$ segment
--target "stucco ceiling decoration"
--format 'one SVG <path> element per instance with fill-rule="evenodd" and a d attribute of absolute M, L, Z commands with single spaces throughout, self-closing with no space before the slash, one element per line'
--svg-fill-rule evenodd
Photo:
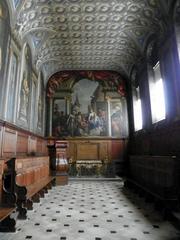
<path fill-rule="evenodd" d="M 17 14 L 17 32 L 21 38 L 29 37 L 33 42 L 35 50 L 33 55 L 36 67 L 43 70 L 48 77 L 58 70 L 108 70 L 117 71 L 124 75 L 128 76 L 134 63 L 142 57 L 147 38 L 153 33 L 163 34 L 164 28 L 160 4 L 160 0 L 70 0 L 25 0 Z"/>

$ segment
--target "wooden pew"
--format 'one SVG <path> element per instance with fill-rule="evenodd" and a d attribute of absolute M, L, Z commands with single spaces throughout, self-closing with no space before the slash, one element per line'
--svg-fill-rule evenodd
<path fill-rule="evenodd" d="M 16 222 L 13 218 L 10 217 L 11 213 L 16 209 L 15 205 L 16 201 L 16 195 L 14 194 L 15 174 L 15 158 L 11 158 L 13 159 L 7 160 L 4 159 L 0 160 L 0 232 L 15 232 L 15 228 Z"/>
<path fill-rule="evenodd" d="M 19 213 L 18 215 L 18 219 L 24 219 L 28 218 L 26 217 L 27 209 L 32 211 L 33 207 L 33 202 L 39 202 L 40 197 L 44 197 L 44 193 L 46 193 L 48 189 L 50 189 L 55 180 L 55 177 L 50 176 L 49 167 L 49 158 L 50 157 L 47 156 L 43 157 L 32 157 L 20 158 L 16 160 L 16 182 L 17 204 L 17 209 Z"/>
<path fill-rule="evenodd" d="M 134 155 L 129 157 L 129 170 L 130 174 L 126 180 L 125 186 L 130 187 L 134 187 L 137 189 L 141 189 L 141 195 L 145 196 L 147 200 L 152 199 L 155 203 L 155 207 L 163 211 L 164 217 L 168 216 L 171 211 L 178 205 L 178 192 L 179 170 L 180 164 L 175 156 L 160 156 L 138 155 Z"/>

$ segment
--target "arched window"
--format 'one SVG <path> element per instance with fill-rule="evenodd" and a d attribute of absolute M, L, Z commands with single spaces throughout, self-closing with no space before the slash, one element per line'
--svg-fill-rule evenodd
<path fill-rule="evenodd" d="M 134 68 L 131 75 L 132 89 L 133 108 L 134 124 L 134 130 L 136 131 L 141 130 L 143 125 L 142 118 L 142 106 L 141 102 L 140 91 L 139 86 L 137 82 L 137 72 L 135 68 Z"/>
<path fill-rule="evenodd" d="M 165 119 L 166 115 L 165 103 L 164 88 L 164 82 L 161 73 L 161 67 L 160 62 L 158 56 L 158 48 L 156 44 L 156 40 L 150 42 L 147 49 L 148 69 L 148 75 L 149 89 L 150 97 L 151 109 L 152 123 L 155 123 Z"/>

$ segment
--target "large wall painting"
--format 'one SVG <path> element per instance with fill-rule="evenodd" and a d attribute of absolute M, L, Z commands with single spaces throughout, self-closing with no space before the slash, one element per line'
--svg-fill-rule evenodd
<path fill-rule="evenodd" d="M 70 113 L 67 112 L 67 107 L 68 103 L 66 97 L 62 98 L 54 98 L 53 105 L 52 128 L 52 135 L 57 137 L 72 136 L 72 137 L 79 136 L 86 136 L 90 137 L 95 136 L 104 136 L 123 137 L 127 136 L 127 116 L 126 107 L 126 102 L 125 98 L 113 99 L 110 102 L 110 107 L 108 113 L 108 103 L 103 91 L 103 88 L 100 83 L 86 79 L 82 79 L 74 84 L 70 98 L 71 98 L 70 105 Z M 110 113 L 110 118 L 107 117 Z M 108 124 L 108 118 L 110 122 Z"/>
<path fill-rule="evenodd" d="M 52 130 L 54 136 L 106 136 L 108 131 L 107 128 L 108 124 L 107 123 L 107 106 L 106 102 L 98 102 L 98 99 L 102 93 L 102 91 L 97 94 L 97 91 L 100 87 L 99 83 L 95 81 L 91 81 L 86 79 L 83 79 L 74 84 L 73 91 L 71 95 L 70 113 L 67 115 L 67 104 L 66 99 L 55 99 L 53 106 L 53 120 L 52 118 L 53 132 Z"/>

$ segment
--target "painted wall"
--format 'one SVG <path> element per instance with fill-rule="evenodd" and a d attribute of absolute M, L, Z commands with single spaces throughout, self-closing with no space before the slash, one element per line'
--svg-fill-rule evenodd
<path fill-rule="evenodd" d="M 9 17 L 8 8 L 4 0 L 0 4 L 0 73 L 0 120 L 8 122 L 14 125 L 37 134 L 44 136 L 45 102 L 45 91 L 43 81 L 43 77 L 40 71 L 38 74 L 32 67 L 32 58 L 31 49 L 27 42 L 17 42 L 13 37 L 11 32 L 10 21 Z"/>

